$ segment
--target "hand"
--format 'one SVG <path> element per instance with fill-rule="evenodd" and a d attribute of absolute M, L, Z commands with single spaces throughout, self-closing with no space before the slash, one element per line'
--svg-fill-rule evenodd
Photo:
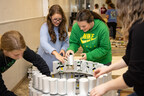
<path fill-rule="evenodd" d="M 82 60 L 86 60 L 87 58 L 86 53 L 82 53 L 81 56 L 83 56 L 79 59 Z"/>
<path fill-rule="evenodd" d="M 59 54 L 55 56 L 57 57 L 56 58 L 61 62 L 64 63 L 65 61 L 66 59 L 67 61 L 67 58 L 62 56 Z"/>
<path fill-rule="evenodd" d="M 65 61 L 66 59 L 67 61 L 67 58 L 62 56 L 55 50 L 53 52 L 52 50 L 52 54 L 61 62 L 64 63 Z"/>
<path fill-rule="evenodd" d="M 65 57 L 65 51 L 63 49 L 58 53 L 62 56 Z"/>
<path fill-rule="evenodd" d="M 93 76 L 97 78 L 101 75 L 107 73 L 108 72 L 108 68 L 109 67 L 105 66 L 101 68 L 96 68 L 98 69 L 94 70 L 94 72 Z"/>
<path fill-rule="evenodd" d="M 74 56 L 74 51 L 73 50 L 69 50 L 66 52 L 66 56 L 67 58 L 70 54 L 71 52 Z"/>
<path fill-rule="evenodd" d="M 90 96 L 103 96 L 107 91 L 107 89 L 105 84 L 102 84 L 92 89 L 90 93 Z"/>

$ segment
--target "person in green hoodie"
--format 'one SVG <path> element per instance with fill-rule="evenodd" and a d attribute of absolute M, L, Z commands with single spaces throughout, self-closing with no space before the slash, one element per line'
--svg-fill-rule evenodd
<path fill-rule="evenodd" d="M 77 52 L 79 47 L 81 46 L 83 49 L 82 57 L 79 59 L 86 60 L 96 62 L 102 63 L 102 64 L 106 65 L 110 65 L 111 63 L 112 58 L 111 47 L 109 36 L 109 31 L 107 25 L 106 26 L 105 22 L 97 13 L 89 11 L 90 10 L 84 9 L 80 11 L 79 12 L 77 15 L 77 23 L 76 23 L 73 25 L 71 33 L 69 42 L 70 44 L 67 52 L 66 53 L 67 58 L 71 52 L 74 56 L 74 52 L 75 53 Z"/>

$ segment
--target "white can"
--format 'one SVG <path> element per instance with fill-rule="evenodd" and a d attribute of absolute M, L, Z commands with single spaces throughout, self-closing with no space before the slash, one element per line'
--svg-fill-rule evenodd
<path fill-rule="evenodd" d="M 88 79 L 86 78 L 81 78 L 79 81 L 80 85 L 79 83 L 79 88 L 80 96 L 88 96 Z"/>
<path fill-rule="evenodd" d="M 38 76 L 41 76 L 43 74 L 39 73 L 35 73 L 33 76 L 33 87 L 36 89 L 38 89 Z"/>
<path fill-rule="evenodd" d="M 88 77 L 89 83 L 89 93 L 95 86 L 96 88 L 96 78 L 94 77 Z"/>
<path fill-rule="evenodd" d="M 38 78 L 38 90 L 42 91 L 42 78 L 46 77 L 46 75 L 39 75 Z"/>
<path fill-rule="evenodd" d="M 62 79 L 58 79 L 58 94 L 61 95 L 65 95 L 66 93 L 66 79 L 64 78 Z"/>
<path fill-rule="evenodd" d="M 68 58 L 68 65 L 74 65 L 74 57 L 72 53 L 71 52 Z"/>
<path fill-rule="evenodd" d="M 102 81 L 104 81 L 103 78 L 104 80 L 103 75 L 100 75 L 97 79 L 96 87 L 97 86 L 105 82 Z"/>
<path fill-rule="evenodd" d="M 50 78 L 49 81 L 50 93 L 50 94 L 55 95 L 53 94 L 57 94 L 57 78 Z"/>
<path fill-rule="evenodd" d="M 76 79 L 68 79 L 67 82 L 67 95 L 70 96 L 75 96 L 76 92 Z"/>
<path fill-rule="evenodd" d="M 43 78 L 42 79 L 42 92 L 45 93 L 49 93 L 49 79 L 52 77 L 45 77 Z"/>

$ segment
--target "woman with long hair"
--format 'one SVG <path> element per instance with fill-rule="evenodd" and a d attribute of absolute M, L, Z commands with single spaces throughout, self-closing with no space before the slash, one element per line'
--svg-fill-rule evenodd
<path fill-rule="evenodd" d="M 38 50 L 38 54 L 41 55 L 41 56 L 46 62 L 49 67 L 51 72 L 53 71 L 53 61 L 57 61 L 58 60 L 63 63 L 64 63 L 65 58 L 66 59 L 65 55 L 65 51 L 66 51 L 69 44 L 68 35 L 66 25 L 66 18 L 64 13 L 62 9 L 59 5 L 53 5 L 49 10 L 49 12 L 47 18 L 47 22 L 42 25 L 40 32 L 40 46 Z"/>
<path fill-rule="evenodd" d="M 91 61 L 98 62 L 103 64 L 108 65 L 110 64 L 112 59 L 111 46 L 109 38 L 109 31 L 107 26 L 106 25 L 104 20 L 98 14 L 94 12 L 90 12 L 89 10 L 85 9 L 84 9 L 79 12 L 78 11 L 77 18 L 77 23 L 74 24 L 72 28 L 72 31 L 70 37 L 70 45 L 67 52 L 66 51 L 66 56 L 70 56 L 69 55 L 71 52 L 74 56 L 75 51 L 76 53 L 78 49 L 81 46 L 83 49 L 82 57 L 80 59 Z"/>
<path fill-rule="evenodd" d="M 94 72 L 94 76 L 97 77 L 105 73 L 111 72 L 110 71 L 126 67 L 128 66 L 128 70 L 121 76 L 114 80 L 109 81 L 105 83 L 95 87 L 91 92 L 91 96 L 101 96 L 107 92 L 108 91 L 116 89 L 121 89 L 129 87 L 133 87 L 135 92 L 131 95 L 128 96 L 144 96 L 144 54 L 144 43 L 141 42 L 144 41 L 144 0 L 117 0 L 117 4 L 118 12 L 120 19 L 122 22 L 122 31 L 126 34 L 124 35 L 127 40 L 128 37 L 128 43 L 125 55 L 122 58 L 119 62 L 112 64 L 106 68 L 100 68 L 95 70 Z"/>
<path fill-rule="evenodd" d="M 0 42 L 1 40 L 0 51 L 0 96 L 17 96 L 14 93 L 8 90 L 7 89 L 2 78 L 2 73 L 9 69 L 16 61 L 17 60 L 23 57 L 26 60 L 30 62 L 40 70 L 40 72 L 48 76 L 50 76 L 50 72 L 48 67 L 45 61 L 37 54 L 28 47 L 26 46 L 23 36 L 17 31 L 13 30 L 11 31 L 5 32 L 2 36 Z"/>

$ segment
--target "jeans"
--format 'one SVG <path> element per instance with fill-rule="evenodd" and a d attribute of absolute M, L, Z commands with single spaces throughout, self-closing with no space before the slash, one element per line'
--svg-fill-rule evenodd
<path fill-rule="evenodd" d="M 109 28 L 110 32 L 110 38 L 111 36 L 114 40 L 116 37 L 116 29 L 117 23 L 115 22 L 108 22 L 107 24 Z"/>
<path fill-rule="evenodd" d="M 138 96 L 135 92 L 133 93 L 127 96 Z"/>

